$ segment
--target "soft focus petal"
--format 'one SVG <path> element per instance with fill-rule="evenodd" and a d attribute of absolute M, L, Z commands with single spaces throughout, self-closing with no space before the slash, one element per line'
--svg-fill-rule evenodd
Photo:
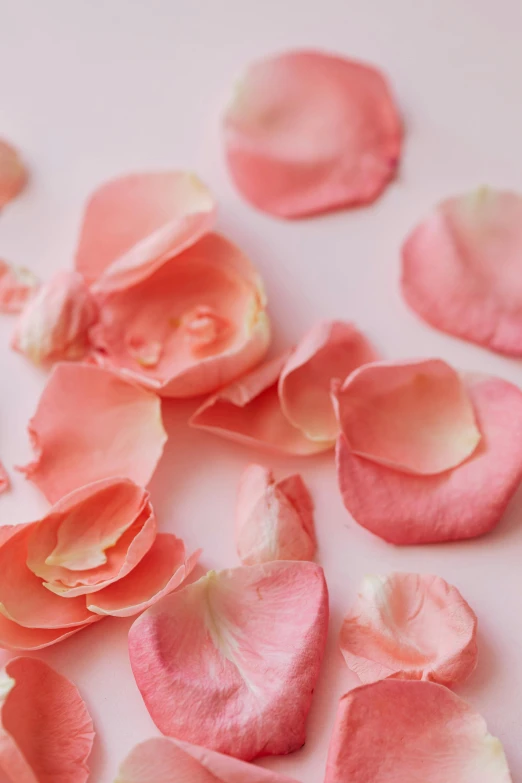
<path fill-rule="evenodd" d="M 314 326 L 304 337 L 283 368 L 279 381 L 279 393 L 282 409 L 287 419 L 297 428 L 302 430 L 309 439 L 319 441 L 334 441 L 338 433 L 339 429 L 331 398 L 331 382 L 335 379 L 342 381 L 361 365 L 374 361 L 378 358 L 373 348 L 364 336 L 351 324 L 338 321 L 323 321 Z"/>
<path fill-rule="evenodd" d="M 59 364 L 54 368 L 40 399 L 37 410 L 29 424 L 29 431 L 36 457 L 34 461 L 21 469 L 42 491 L 50 501 L 54 502 L 76 488 L 103 478 L 126 477 L 143 486 L 149 483 L 167 438 L 162 424 L 160 399 L 152 393 L 140 388 L 105 369 L 89 365 Z"/>
<path fill-rule="evenodd" d="M 445 687 L 427 682 L 388 679 L 358 688 L 348 693 L 341 699 L 328 757 L 325 783 L 427 783 L 511 783 L 511 778 L 501 743 L 488 732 L 484 719 L 462 700 Z"/>
<path fill-rule="evenodd" d="M 8 490 L 10 486 L 10 481 L 9 476 L 3 464 L 0 461 L 0 494 Z"/>
<path fill-rule="evenodd" d="M 468 458 L 475 450 L 480 440 L 480 432 L 476 425 L 474 411 L 467 391 L 458 373 L 442 360 L 429 359 L 395 363 L 383 362 L 367 365 L 354 372 L 337 393 L 336 402 L 341 430 L 349 447 L 354 454 L 408 473 L 421 474 L 435 474 L 454 468 Z"/>
<path fill-rule="evenodd" d="M 339 486 L 346 508 L 359 524 L 389 542 L 404 545 L 472 538 L 486 533 L 496 526 L 522 478 L 522 393 L 517 387 L 499 378 L 467 378 L 466 386 L 481 434 L 481 442 L 471 458 L 450 472 L 435 476 L 410 475 L 393 470 L 355 455 L 348 446 L 343 435 L 339 437 L 337 448 L 337 465 Z"/>
<path fill-rule="evenodd" d="M 32 296 L 39 286 L 38 278 L 29 270 L 24 267 L 20 267 L 8 264 L 4 261 L 0 259 L 0 313 L 17 313 L 21 312 L 30 296 Z"/>
<path fill-rule="evenodd" d="M 341 651 L 348 666 L 365 684 L 391 676 L 409 679 L 425 679 L 449 686 L 465 680 L 475 668 L 477 660 L 476 628 L 477 620 L 475 614 L 456 588 L 436 576 L 405 573 L 394 573 L 387 577 L 369 576 L 364 579 L 355 604 L 344 620 L 340 636 Z"/>
<path fill-rule="evenodd" d="M 324 650 L 328 621 L 328 596 L 322 569 L 314 564 L 301 562 L 276 562 L 267 564 L 209 573 L 197 582 L 163 599 L 136 620 L 129 633 L 129 651 L 135 678 L 152 718 L 163 733 L 247 760 L 263 755 L 286 754 L 301 747 L 305 740 L 305 723 Z"/>
<path fill-rule="evenodd" d="M 296 474 L 276 482 L 272 473 L 261 466 L 253 464 L 246 468 L 240 480 L 236 508 L 236 544 L 239 557 L 244 566 L 277 560 L 312 560 L 315 553 L 316 547 L 313 514 L 313 501 L 300 475 Z"/>
<path fill-rule="evenodd" d="M 214 226 L 216 206 L 213 197 L 206 187 L 194 174 L 187 172 L 164 172 L 125 176 L 106 183 L 93 194 L 87 206 L 76 256 L 76 267 L 98 291 L 116 290 L 133 285 L 153 273 L 165 261 L 192 245 Z"/>
<path fill-rule="evenodd" d="M 27 181 L 27 173 L 23 163 L 16 149 L 6 142 L 0 139 L 0 209 L 17 196 L 23 189 Z"/>
<path fill-rule="evenodd" d="M 402 292 L 408 304 L 423 318 L 438 329 L 509 355 L 522 357 L 522 195 L 483 188 L 474 192 L 444 201 L 407 238 L 402 250 Z"/>
<path fill-rule="evenodd" d="M 386 82 L 379 71 L 361 63 L 314 51 L 294 51 L 252 63 L 238 84 L 224 120 L 227 161 L 234 182 L 245 198 L 262 210 L 281 217 L 294 218 L 374 201 L 394 176 L 401 151 L 402 130 L 401 121 Z"/>

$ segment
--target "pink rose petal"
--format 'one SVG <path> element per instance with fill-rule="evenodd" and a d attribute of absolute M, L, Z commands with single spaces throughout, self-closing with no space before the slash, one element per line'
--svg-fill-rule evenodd
<path fill-rule="evenodd" d="M 387 577 L 369 576 L 364 579 L 353 607 L 344 619 L 340 636 L 341 651 L 348 666 L 365 684 L 391 676 L 407 679 L 424 679 L 450 686 L 466 679 L 474 670 L 477 660 L 476 626 L 477 617 L 457 589 L 439 577 L 406 573 L 394 573 Z"/>
<path fill-rule="evenodd" d="M 209 573 L 197 582 L 163 599 L 137 619 L 129 632 L 129 652 L 135 678 L 152 718 L 163 733 L 247 760 L 263 755 L 284 754 L 300 748 L 305 740 L 305 723 L 325 646 L 328 621 L 328 596 L 322 569 L 314 564 L 302 562 L 275 562 L 261 565 Z"/>
<path fill-rule="evenodd" d="M 9 476 L 3 464 L 0 461 L 0 494 L 6 491 L 10 488 L 10 481 Z"/>
<path fill-rule="evenodd" d="M 442 783 L 511 783 L 511 778 L 502 746 L 499 740 L 489 734 L 484 719 L 460 698 L 443 686 L 429 682 L 389 679 L 357 688 L 341 698 L 328 758 L 325 783 Z"/>
<path fill-rule="evenodd" d="M 428 359 L 395 363 L 381 362 L 363 366 L 352 374 L 338 392 L 336 398 L 340 427 L 348 446 L 355 455 L 413 474 L 434 474 L 443 472 L 460 464 L 474 452 L 480 440 L 472 405 L 465 387 L 457 372 L 442 360 Z"/>
<path fill-rule="evenodd" d="M 117 290 L 136 284 L 157 270 L 164 262 L 192 245 L 213 227 L 216 209 L 213 197 L 203 183 L 193 174 L 186 172 L 164 172 L 125 176 L 106 183 L 95 192 L 87 205 L 76 257 L 76 267 L 98 291 Z"/>
<path fill-rule="evenodd" d="M 312 499 L 300 475 L 295 474 L 279 481 L 275 480 L 272 472 L 259 465 L 252 464 L 246 468 L 241 477 L 238 493 L 236 509 L 236 544 L 239 557 L 244 566 L 277 560 L 313 560 L 316 549 Z"/>
<path fill-rule="evenodd" d="M 522 392 L 512 384 L 496 378 L 465 377 L 465 385 L 473 406 L 481 440 L 472 457 L 453 470 L 434 476 L 411 475 L 391 469 L 354 454 L 343 435 L 339 437 L 337 448 L 337 466 L 340 489 L 346 508 L 358 523 L 380 537 L 394 544 L 415 544 L 471 538 L 487 533 L 499 522 L 509 501 L 522 480 Z"/>
<path fill-rule="evenodd" d="M 38 278 L 29 270 L 25 268 L 7 264 L 5 261 L 0 260 L 0 313 L 17 313 L 21 312 L 27 301 L 35 292 L 39 285 Z"/>
<path fill-rule="evenodd" d="M 74 364 L 59 364 L 54 369 L 40 399 L 37 410 L 29 424 L 29 431 L 36 455 L 33 462 L 21 469 L 42 491 L 50 501 L 54 502 L 76 488 L 103 478 L 126 477 L 141 485 L 146 485 L 151 478 L 162 452 L 166 437 L 162 422 L 160 400 L 152 393 L 142 389 L 109 371 L 95 366 Z"/>
<path fill-rule="evenodd" d="M 312 51 L 293 51 L 253 63 L 241 79 L 224 120 L 226 152 L 229 169 L 236 185 L 246 199 L 263 211 L 285 218 L 295 218 L 374 201 L 394 176 L 401 151 L 402 130 L 401 121 L 385 79 L 375 68 L 340 57 Z"/>
<path fill-rule="evenodd" d="M 0 209 L 17 196 L 23 189 L 27 181 L 27 173 L 23 163 L 16 149 L 6 142 L 0 139 Z"/>

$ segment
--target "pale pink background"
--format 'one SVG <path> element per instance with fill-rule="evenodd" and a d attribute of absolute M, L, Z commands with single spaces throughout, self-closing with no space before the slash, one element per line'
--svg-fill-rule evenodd
<path fill-rule="evenodd" d="M 439 355 L 464 368 L 490 371 L 520 383 L 521 365 L 433 331 L 407 310 L 398 292 L 399 246 L 406 233 L 438 198 L 485 183 L 522 189 L 522 114 L 520 93 L 522 5 L 516 0 L 101 0 L 0 0 L 0 133 L 21 145 L 33 177 L 26 194 L 0 217 L 0 256 L 29 266 L 43 276 L 71 264 L 83 204 L 90 191 L 103 180 L 123 172 L 171 167 L 194 168 L 218 194 L 221 228 L 246 249 L 265 277 L 278 344 L 290 344 L 319 317 L 351 318 L 371 336 L 386 356 Z M 515 503 L 498 529 L 486 538 L 470 543 L 403 549 L 391 547 L 357 527 L 342 509 L 331 456 L 300 461 L 276 459 L 187 428 L 184 423 L 191 405 L 169 405 L 165 412 L 172 437 L 151 488 L 162 527 L 183 536 L 190 547 L 204 546 L 203 567 L 218 568 L 237 564 L 232 535 L 232 515 L 238 474 L 248 461 L 261 460 L 283 471 L 301 469 L 316 499 L 320 554 L 331 593 L 331 625 L 327 657 L 310 716 L 307 745 L 293 756 L 262 762 L 305 783 L 321 783 L 337 701 L 351 681 L 336 647 L 339 625 L 363 574 L 399 569 L 435 572 L 457 585 L 480 616 L 480 664 L 469 682 L 457 690 L 486 716 L 491 730 L 503 740 L 516 780 L 522 780 L 522 507 Z M 237 72 L 253 57 L 294 46 L 321 47 L 375 62 L 389 74 L 408 128 L 400 177 L 375 207 L 302 222 L 284 223 L 255 212 L 235 193 L 224 168 L 219 133 L 219 114 Z M 116 619 L 103 622 L 40 655 L 80 685 L 99 731 L 92 762 L 92 783 L 111 783 L 120 760 L 135 743 L 157 733 L 135 686 L 127 658 L 126 635 L 130 622 Z M 24 429 L 46 379 L 8 348 L 12 320 L 0 319 L 0 454 L 9 469 L 30 455 Z M 37 490 L 13 473 L 14 490 L 0 499 L 0 524 L 27 521 L 47 507 Z"/>

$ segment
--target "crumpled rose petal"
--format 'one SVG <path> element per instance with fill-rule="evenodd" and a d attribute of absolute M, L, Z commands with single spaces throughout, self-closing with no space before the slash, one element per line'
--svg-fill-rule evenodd
<path fill-rule="evenodd" d="M 6 142 L 0 139 L 0 209 L 16 197 L 23 189 L 27 181 L 27 173 L 24 165 L 16 149 Z"/>
<path fill-rule="evenodd" d="M 451 686 L 466 679 L 474 670 L 477 660 L 476 626 L 478 618 L 456 588 L 437 576 L 406 573 L 395 573 L 388 576 L 368 576 L 363 581 L 354 606 L 344 619 L 340 636 L 341 651 L 348 666 L 365 684 L 391 676 L 406 679 L 423 679 Z"/>
<path fill-rule="evenodd" d="M 401 120 L 384 77 L 374 68 L 355 61 L 314 51 L 293 51 L 252 63 L 239 83 L 224 120 L 226 155 L 231 176 L 242 195 L 260 210 L 285 218 L 296 218 L 374 201 L 394 176 L 401 152 L 402 130 Z"/>
<path fill-rule="evenodd" d="M 435 328 L 502 353 L 522 357 L 522 195 L 482 187 L 474 192 L 443 201 L 407 238 L 402 251 L 402 293 L 410 307 Z"/>
<path fill-rule="evenodd" d="M 336 394 L 336 404 L 341 431 L 348 446 L 354 454 L 405 472 L 424 475 L 441 473 L 462 464 L 475 450 L 481 437 L 476 424 L 473 408 L 464 384 L 458 373 L 442 360 L 429 359 L 400 362 L 379 362 L 361 367 L 350 376 Z"/>
<path fill-rule="evenodd" d="M 12 348 L 25 355 L 37 365 L 60 360 L 76 360 L 84 357 L 89 347 L 88 331 L 95 322 L 98 314 L 98 309 L 95 301 L 81 275 L 77 272 L 60 271 L 47 283 L 43 284 L 27 304 L 19 318 L 13 337 Z"/>
<path fill-rule="evenodd" d="M 251 565 L 278 560 L 312 560 L 316 550 L 316 544 L 313 513 L 313 502 L 305 483 L 298 473 L 276 482 L 272 472 L 259 465 L 253 464 L 245 469 L 240 480 L 236 508 L 236 544 L 239 557 L 243 565 Z"/>
<path fill-rule="evenodd" d="M 167 438 L 162 422 L 160 401 L 157 396 L 100 367 L 77 364 L 58 364 L 53 370 L 41 397 L 35 414 L 29 424 L 29 431 L 36 457 L 33 462 L 20 469 L 38 486 L 50 501 L 54 502 L 76 488 L 103 478 L 126 477 L 144 486 L 150 481 Z"/>
<path fill-rule="evenodd" d="M 182 780 L 192 783 L 297 783 L 289 778 L 272 771 L 198 746 L 164 737 L 158 737 L 139 744 L 130 753 L 120 767 L 115 783 L 178 783 Z"/>
<path fill-rule="evenodd" d="M 129 632 L 129 652 L 135 678 L 153 720 L 163 733 L 247 760 L 263 755 L 286 754 L 300 748 L 305 740 L 305 723 L 325 646 L 328 620 L 328 595 L 322 569 L 311 562 L 274 562 L 261 565 L 209 573 L 197 582 L 163 599 L 139 617 Z"/>
<path fill-rule="evenodd" d="M 484 719 L 465 702 L 445 687 L 429 682 L 388 679 L 369 685 L 362 686 L 348 693 L 341 699 L 328 757 L 325 783 L 391 783 L 420 781 L 428 783 L 512 783 L 503 748 L 499 740 L 488 733 Z"/>
<path fill-rule="evenodd" d="M 24 267 L 20 267 L 8 264 L 4 261 L 0 259 L 0 313 L 15 314 L 21 312 L 29 298 L 34 294 L 39 285 L 38 278 L 29 270 Z"/>
<path fill-rule="evenodd" d="M 85 703 L 74 684 L 37 658 L 20 657 L 9 661 L 0 676 L 0 770 L 14 783 L 86 783 L 89 776 L 88 758 L 91 752 L 95 734 L 93 724 Z"/>
<path fill-rule="evenodd" d="M 204 184 L 193 173 L 177 171 L 129 175 L 107 182 L 94 193 L 87 205 L 76 257 L 76 268 L 97 291 L 117 290 L 136 284 L 157 270 L 164 262 L 192 245 L 214 227 L 216 208 L 213 197 Z"/>
<path fill-rule="evenodd" d="M 464 376 L 465 385 L 473 406 L 481 440 L 473 455 L 461 465 L 443 474 L 430 476 L 411 475 L 391 469 L 354 454 L 341 434 L 337 446 L 337 468 L 339 485 L 345 506 L 359 524 L 391 543 L 402 545 L 438 542 L 471 538 L 485 534 L 497 525 L 522 478 L 522 393 L 517 387 L 501 379 L 477 376 Z"/>

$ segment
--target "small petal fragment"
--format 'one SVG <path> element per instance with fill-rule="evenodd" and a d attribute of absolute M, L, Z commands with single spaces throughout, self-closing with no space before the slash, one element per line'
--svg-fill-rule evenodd
<path fill-rule="evenodd" d="M 8 490 L 10 486 L 10 481 L 9 476 L 3 464 L 0 461 L 0 494 Z"/>
<path fill-rule="evenodd" d="M 488 733 L 485 720 L 465 702 L 443 686 L 429 682 L 388 679 L 354 689 L 341 699 L 328 757 L 325 783 L 409 783 L 415 781 L 429 783 L 511 783 L 511 778 L 501 742 Z"/>
<path fill-rule="evenodd" d="M 0 260 L 0 313 L 16 314 L 22 311 L 27 301 L 35 292 L 39 285 L 38 278 L 29 270 L 25 268 L 7 264 L 5 261 Z"/>
<path fill-rule="evenodd" d="M 27 181 L 27 173 L 23 163 L 16 149 L 6 142 L 0 139 L 0 209 L 16 197 L 23 189 Z"/>
<path fill-rule="evenodd" d="M 477 620 L 475 614 L 456 588 L 436 576 L 405 573 L 394 573 L 387 577 L 369 576 L 364 579 L 354 607 L 345 618 L 340 635 L 341 650 L 348 667 L 366 684 L 391 676 L 403 679 L 425 679 L 447 686 L 451 686 L 466 679 L 474 670 L 477 660 L 476 626 Z"/>
<path fill-rule="evenodd" d="M 358 62 L 314 51 L 293 51 L 253 63 L 241 79 L 224 120 L 226 152 L 230 173 L 242 195 L 261 210 L 285 218 L 296 218 L 374 201 L 394 176 L 401 152 L 402 130 L 401 121 L 384 77 L 376 69 Z"/>
<path fill-rule="evenodd" d="M 129 632 L 129 650 L 134 676 L 153 720 L 163 733 L 247 760 L 260 756 L 290 753 L 304 745 L 306 719 L 325 646 L 328 620 L 328 595 L 322 569 L 314 564 L 302 562 L 274 562 L 261 565 L 209 573 L 197 582 L 163 599 L 137 619 Z"/>

